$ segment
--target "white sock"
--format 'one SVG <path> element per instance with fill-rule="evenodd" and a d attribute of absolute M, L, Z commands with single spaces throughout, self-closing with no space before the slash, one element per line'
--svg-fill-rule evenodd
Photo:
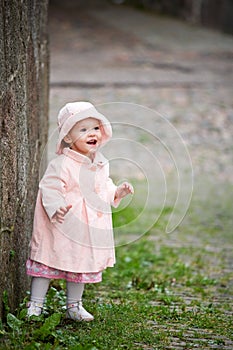
<path fill-rule="evenodd" d="M 38 277 L 34 277 L 32 278 L 31 287 L 31 295 L 30 300 L 35 302 L 42 303 L 43 303 L 49 286 L 50 280 L 51 279 Z"/>
<path fill-rule="evenodd" d="M 75 303 L 81 300 L 82 298 L 83 293 L 84 289 L 84 283 L 81 283 L 67 282 L 67 305 Z"/>

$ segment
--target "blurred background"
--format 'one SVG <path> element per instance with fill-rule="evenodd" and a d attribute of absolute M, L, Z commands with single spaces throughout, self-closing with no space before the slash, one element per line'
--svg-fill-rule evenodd
<path fill-rule="evenodd" d="M 161 128 L 157 125 L 159 118 L 142 107 L 151 109 L 159 113 L 175 127 L 188 149 L 193 164 L 195 183 L 200 195 L 209 196 L 205 193 L 211 184 L 219 189 L 228 184 L 232 184 L 233 163 L 232 155 L 233 115 L 232 84 L 233 80 L 232 71 L 233 66 L 232 1 L 184 0 L 171 1 L 167 0 L 106 1 L 102 0 L 93 1 L 50 0 L 49 11 L 50 53 L 50 129 L 49 160 L 54 156 L 56 137 L 56 120 L 59 109 L 68 101 L 81 100 L 88 100 L 104 109 L 103 105 L 108 103 L 108 116 L 112 122 L 121 121 L 140 124 L 141 120 L 145 129 L 155 134 Z M 168 162 L 162 165 L 167 176 L 175 165 Z M 138 115 L 132 115 L 131 107 L 128 103 L 140 106 Z M 137 161 L 138 154 L 131 153 L 137 148 L 132 147 L 128 155 Z M 147 146 L 149 142 L 143 135 L 140 142 Z M 167 137 L 165 127 L 163 133 L 159 135 L 164 141 Z M 116 108 L 115 102 L 126 103 L 127 105 Z M 145 148 L 140 156 L 147 158 Z M 124 168 L 119 170 L 124 175 Z"/>

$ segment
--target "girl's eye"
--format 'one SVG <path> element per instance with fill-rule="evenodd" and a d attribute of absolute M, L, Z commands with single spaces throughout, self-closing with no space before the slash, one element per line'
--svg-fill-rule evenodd
<path fill-rule="evenodd" d="M 100 129 L 99 126 L 97 126 L 93 129 L 95 130 L 99 130 Z"/>
<path fill-rule="evenodd" d="M 86 132 L 88 130 L 86 128 L 82 128 L 81 130 L 80 128 L 80 132 Z"/>

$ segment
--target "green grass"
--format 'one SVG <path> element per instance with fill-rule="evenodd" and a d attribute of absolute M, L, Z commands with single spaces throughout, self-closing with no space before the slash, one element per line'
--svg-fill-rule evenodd
<path fill-rule="evenodd" d="M 53 281 L 47 296 L 45 314 L 30 320 L 25 319 L 27 295 L 15 314 L 8 313 L 7 319 L 0 327 L 0 349 L 57 349 L 85 350 L 156 349 L 176 348 L 174 344 L 182 344 L 185 349 L 216 347 L 222 348 L 226 345 L 233 344 L 232 305 L 233 288 L 232 281 L 232 272 L 224 269 L 232 257 L 229 249 L 232 245 L 232 238 L 228 231 L 232 210 L 230 202 L 221 208 L 213 206 L 214 216 L 217 220 L 213 220 L 211 215 L 199 216 L 200 206 L 197 215 L 197 203 L 194 199 L 189 216 L 175 233 L 168 235 L 164 233 L 167 217 L 172 210 L 165 208 L 158 222 L 140 239 L 130 244 L 123 244 L 116 249 L 117 263 L 115 267 L 104 272 L 102 283 L 87 286 L 84 297 L 84 304 L 88 311 L 94 314 L 95 320 L 90 323 L 77 323 L 65 319 L 65 281 Z M 114 223 L 119 226 L 132 220 L 139 211 L 139 207 L 130 206 L 114 214 Z M 137 225 L 134 231 L 140 230 Z M 146 214 L 153 215 L 153 211 Z"/>

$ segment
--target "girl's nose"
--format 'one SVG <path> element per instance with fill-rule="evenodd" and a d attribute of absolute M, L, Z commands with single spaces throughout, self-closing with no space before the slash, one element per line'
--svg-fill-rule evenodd
<path fill-rule="evenodd" d="M 90 131 L 89 129 L 88 136 L 95 136 L 96 134 L 96 130 L 95 129 L 91 129 Z"/>

